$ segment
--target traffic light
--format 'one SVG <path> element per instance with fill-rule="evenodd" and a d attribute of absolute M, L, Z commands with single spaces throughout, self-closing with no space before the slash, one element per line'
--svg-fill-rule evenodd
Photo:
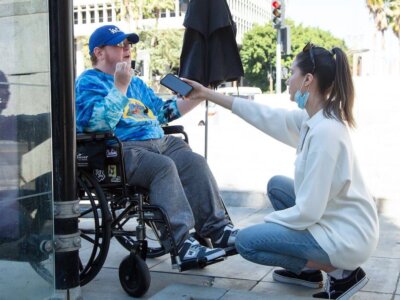
<path fill-rule="evenodd" d="M 273 18 L 272 20 L 275 28 L 279 28 L 282 22 L 282 5 L 281 1 L 272 1 L 272 12 Z"/>

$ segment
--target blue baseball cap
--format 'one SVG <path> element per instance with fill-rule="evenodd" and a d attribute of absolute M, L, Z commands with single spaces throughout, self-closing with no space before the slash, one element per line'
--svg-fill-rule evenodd
<path fill-rule="evenodd" d="M 102 46 L 111 46 L 116 45 L 126 39 L 133 44 L 137 43 L 139 40 L 139 36 L 134 33 L 126 34 L 120 30 L 117 26 L 111 25 L 104 25 L 104 26 L 97 28 L 92 34 L 89 39 L 89 46 L 90 54 L 93 54 L 94 48 Z"/>

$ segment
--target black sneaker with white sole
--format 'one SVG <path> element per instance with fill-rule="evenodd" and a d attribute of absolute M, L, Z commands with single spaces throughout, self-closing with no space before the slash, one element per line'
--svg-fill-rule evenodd
<path fill-rule="evenodd" d="M 365 286 L 368 281 L 365 273 L 362 268 L 358 268 L 352 272 L 348 277 L 341 279 L 336 279 L 328 275 L 325 286 L 325 291 L 323 292 L 317 293 L 313 295 L 314 298 L 329 299 L 338 299 L 345 300 L 349 299 L 363 287 Z"/>
<path fill-rule="evenodd" d="M 202 260 L 211 261 L 225 256 L 226 254 L 224 250 L 219 248 L 208 248 L 204 246 L 200 245 L 198 241 L 192 237 L 189 237 L 183 244 L 179 251 L 179 255 L 181 262 L 188 260 Z"/>
<path fill-rule="evenodd" d="M 310 288 L 315 288 L 315 289 L 323 287 L 323 276 L 321 271 L 310 271 L 302 272 L 298 275 L 285 269 L 275 270 L 272 276 L 274 280 L 278 282 L 299 285 L 304 286 Z"/>

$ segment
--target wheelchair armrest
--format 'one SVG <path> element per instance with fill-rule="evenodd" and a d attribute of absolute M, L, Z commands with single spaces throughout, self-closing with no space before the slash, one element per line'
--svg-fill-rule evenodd
<path fill-rule="evenodd" d="M 114 132 L 110 131 L 106 132 L 98 132 L 86 133 L 88 132 L 82 133 L 78 133 L 76 134 L 76 138 L 77 142 L 95 141 L 102 140 L 112 139 L 116 138 Z"/>
<path fill-rule="evenodd" d="M 183 133 L 184 131 L 184 127 L 181 125 L 170 125 L 162 127 L 164 131 L 165 134 L 174 134 Z"/>
<path fill-rule="evenodd" d="M 188 143 L 188 136 L 186 132 L 184 131 L 184 127 L 181 125 L 168 125 L 162 127 L 164 132 L 164 134 L 168 135 L 173 134 L 179 134 L 183 135 L 185 142 Z"/>

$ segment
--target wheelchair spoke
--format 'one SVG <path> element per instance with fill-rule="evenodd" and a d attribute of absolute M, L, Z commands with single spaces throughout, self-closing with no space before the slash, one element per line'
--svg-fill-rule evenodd
<path fill-rule="evenodd" d="M 81 233 L 81 238 L 87 244 L 81 250 L 79 261 L 80 277 L 80 282 L 81 286 L 86 284 L 94 278 L 100 270 L 106 258 L 108 252 L 111 235 L 110 221 L 110 215 L 107 202 L 105 198 L 104 194 L 93 175 L 80 171 L 77 179 L 78 197 L 81 201 L 81 210 L 79 220 L 79 229 Z"/>

